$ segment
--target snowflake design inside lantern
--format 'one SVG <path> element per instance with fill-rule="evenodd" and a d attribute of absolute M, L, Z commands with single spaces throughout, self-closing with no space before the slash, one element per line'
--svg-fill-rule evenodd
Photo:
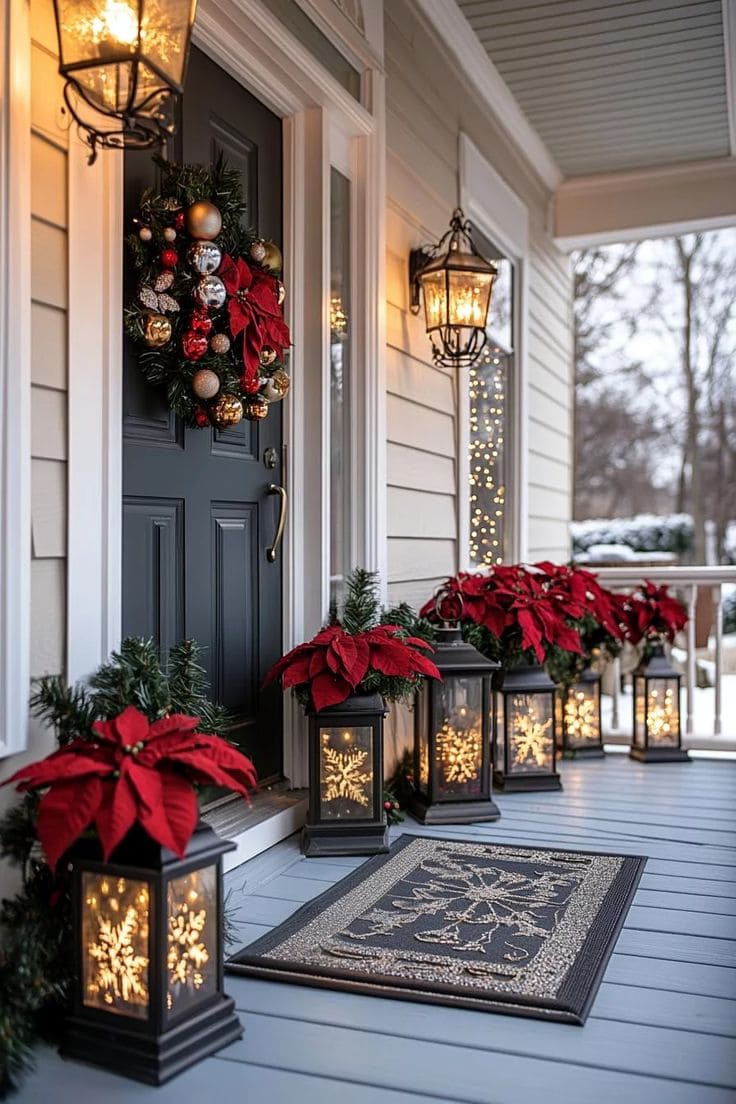
<path fill-rule="evenodd" d="M 169 1011 L 179 1011 L 183 1000 L 189 1003 L 214 990 L 215 976 L 214 965 L 216 932 L 214 926 L 216 883 L 214 868 L 204 868 L 170 881 L 167 892 L 168 930 L 167 968 L 168 978 L 167 1007 Z"/>
<path fill-rule="evenodd" d="M 86 873 L 84 891 L 84 1003 L 92 1007 L 142 1018 L 146 1017 L 149 997 L 148 988 L 149 957 L 148 946 L 149 897 L 147 884 L 142 881 Z"/>
<path fill-rule="evenodd" d="M 516 768 L 543 769 L 549 766 L 551 754 L 551 733 L 552 717 L 542 721 L 533 707 L 529 706 L 526 712 L 515 714 L 513 726 L 512 747 Z"/>
<path fill-rule="evenodd" d="M 323 729 L 321 735 L 320 767 L 322 816 L 338 817 L 354 815 L 365 815 L 364 810 L 370 808 L 372 800 L 372 757 L 370 747 L 370 730 L 356 729 Z"/>
<path fill-rule="evenodd" d="M 647 728 L 650 742 L 654 743 L 658 742 L 668 744 L 677 736 L 678 714 L 673 688 L 669 685 L 661 688 L 654 686 L 650 688 L 647 717 Z"/>
<path fill-rule="evenodd" d="M 569 693 L 564 706 L 564 723 L 566 734 L 571 742 L 583 744 L 595 743 L 599 740 L 597 706 L 595 698 L 580 690 L 574 690 Z"/>
<path fill-rule="evenodd" d="M 465 784 L 476 780 L 479 776 L 479 772 L 482 761 L 482 739 L 479 725 L 458 728 L 446 721 L 436 736 L 437 756 L 440 764 L 442 780 L 448 784 Z"/>

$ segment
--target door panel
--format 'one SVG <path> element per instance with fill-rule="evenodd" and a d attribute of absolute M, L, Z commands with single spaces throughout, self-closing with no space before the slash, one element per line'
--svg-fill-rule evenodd
<path fill-rule="evenodd" d="M 280 777 L 282 765 L 282 697 L 275 687 L 262 694 L 258 689 L 266 670 L 281 653 L 281 561 L 269 565 L 265 556 L 277 523 L 277 504 L 267 492 L 269 483 L 281 481 L 282 405 L 273 405 L 267 419 L 221 430 L 187 428 L 169 410 L 161 395 L 145 383 L 135 363 L 135 350 L 127 347 L 124 374 L 123 634 L 153 636 L 163 652 L 183 635 L 193 637 L 207 649 L 204 658 L 214 697 L 232 710 L 238 720 L 231 736 L 253 757 L 262 780 Z M 211 162 L 220 152 L 241 172 L 248 221 L 262 236 L 280 242 L 282 214 L 281 122 L 200 51 L 193 49 L 182 105 L 180 126 L 172 156 L 186 162 Z M 156 180 L 150 154 L 125 153 L 126 225 L 132 220 L 141 190 Z M 280 461 L 276 469 L 266 468 L 263 454 L 272 448 Z M 127 289 L 134 286 L 128 272 Z"/>

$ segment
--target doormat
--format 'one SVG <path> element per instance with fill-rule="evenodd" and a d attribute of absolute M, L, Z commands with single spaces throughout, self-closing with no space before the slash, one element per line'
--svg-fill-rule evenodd
<path fill-rule="evenodd" d="M 225 966 L 229 973 L 396 998 L 584 1024 L 642 872 L 646 858 L 401 835 L 388 854 L 375 857 L 233 957 Z"/>

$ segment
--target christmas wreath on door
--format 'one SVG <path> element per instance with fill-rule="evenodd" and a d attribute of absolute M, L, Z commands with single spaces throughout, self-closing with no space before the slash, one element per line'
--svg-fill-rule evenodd
<path fill-rule="evenodd" d="M 142 194 L 133 232 L 126 238 L 137 274 L 137 289 L 125 308 L 125 329 L 139 350 L 138 363 L 147 383 L 165 389 L 169 406 L 191 426 L 226 428 L 245 418 L 257 421 L 267 416 L 270 404 L 286 396 L 290 382 L 283 360 L 291 338 L 283 317 L 284 287 L 280 279 L 282 259 L 278 246 L 245 228 L 240 174 L 220 158 L 213 166 L 179 165 L 157 159 L 161 180 L 159 189 L 150 189 Z"/>

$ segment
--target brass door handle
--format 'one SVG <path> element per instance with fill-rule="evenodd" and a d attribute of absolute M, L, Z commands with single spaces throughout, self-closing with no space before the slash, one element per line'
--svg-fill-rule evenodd
<path fill-rule="evenodd" d="M 272 563 L 276 562 L 279 547 L 282 540 L 286 522 L 288 507 L 288 497 L 286 489 L 283 486 L 275 484 L 268 484 L 268 495 L 278 495 L 280 499 L 280 508 L 278 521 L 272 545 L 267 549 L 266 556 L 268 562 Z"/>

